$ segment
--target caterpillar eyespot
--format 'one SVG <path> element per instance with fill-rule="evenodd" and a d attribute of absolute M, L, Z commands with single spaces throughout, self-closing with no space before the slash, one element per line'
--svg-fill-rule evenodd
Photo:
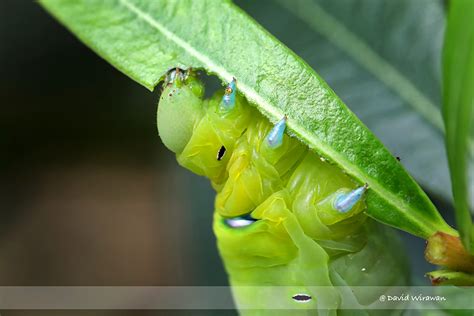
<path fill-rule="evenodd" d="M 299 303 L 306 303 L 310 301 L 311 301 L 312 297 L 310 295 L 306 294 L 296 294 L 292 296 L 293 300 L 294 300 Z"/>
<path fill-rule="evenodd" d="M 228 226 L 232 228 L 239 228 L 246 227 L 251 225 L 257 221 L 257 219 L 253 218 L 248 214 L 244 216 L 240 216 L 232 218 L 228 218 L 224 219 L 224 223 Z"/>
<path fill-rule="evenodd" d="M 220 161 L 221 161 L 224 156 L 226 152 L 226 150 L 225 146 L 221 146 L 217 154 L 217 160 Z"/>
<path fill-rule="evenodd" d="M 283 117 L 274 125 L 251 105 L 238 92 L 235 78 L 222 90 L 209 99 L 203 101 L 204 87 L 193 71 L 174 70 L 174 74 L 168 73 L 158 108 L 158 130 L 164 144 L 175 153 L 179 164 L 195 173 L 209 178 L 216 193 L 213 227 L 219 251 L 232 285 L 236 286 L 233 294 L 237 305 L 268 300 L 258 289 L 241 290 L 238 286 L 269 285 L 290 287 L 293 293 L 299 293 L 302 285 L 308 286 L 308 293 L 292 295 L 293 300 L 307 303 L 308 308 L 335 309 L 337 302 L 346 299 L 367 303 L 379 299 L 375 292 L 339 293 L 335 285 L 348 278 L 351 285 L 400 285 L 406 281 L 404 257 L 389 250 L 397 246 L 397 239 L 387 227 L 377 223 L 366 216 L 365 196 L 370 193 L 370 188 L 350 177 L 346 172 L 284 132 L 291 117 Z M 280 301 L 289 303 L 293 302 L 286 296 Z M 363 269 L 371 273 L 360 273 Z M 273 306 L 267 301 L 265 306 Z M 177 91 L 169 96 L 171 90 Z"/>

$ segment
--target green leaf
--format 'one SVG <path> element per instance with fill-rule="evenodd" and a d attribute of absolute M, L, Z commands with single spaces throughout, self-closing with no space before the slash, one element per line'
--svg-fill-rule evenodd
<path fill-rule="evenodd" d="M 446 153 L 444 145 L 443 123 L 441 115 L 441 54 L 445 25 L 445 11 L 442 0 L 377 0 L 347 0 L 341 1 L 307 0 L 240 1 L 235 1 L 274 35 L 311 65 L 325 79 L 338 95 L 388 148 L 395 155 L 401 157 L 401 162 L 420 184 L 435 196 L 451 201 L 451 184 Z M 474 176 L 469 187 L 474 193 Z M 473 141 L 471 139 L 471 154 L 474 153 Z"/>
<path fill-rule="evenodd" d="M 457 0 L 451 2 L 448 17 L 448 26 L 446 31 L 443 62 L 443 87 L 444 96 L 443 113 L 446 130 L 446 145 L 452 182 L 452 188 L 455 205 L 456 220 L 464 246 L 474 254 L 474 246 L 472 238 L 473 228 L 469 207 L 468 176 L 469 167 L 468 162 L 469 135 L 473 130 L 474 118 L 474 1 L 468 0 Z"/>
<path fill-rule="evenodd" d="M 391 154 L 342 102 L 328 86 L 310 67 L 229 1 L 209 0 L 205 1 L 85 0 L 42 0 L 42 4 L 55 16 L 83 41 L 121 71 L 151 90 L 169 69 L 176 67 L 186 68 L 191 67 L 200 68 L 218 76 L 224 81 L 228 81 L 234 76 L 238 79 L 237 89 L 265 115 L 273 121 L 280 119 L 285 113 L 288 117 L 288 127 L 291 133 L 320 154 L 339 166 L 361 183 L 368 183 L 370 189 L 367 194 L 369 215 L 383 222 L 425 238 L 437 231 L 457 234 L 454 230 L 445 223 L 426 195 Z"/>

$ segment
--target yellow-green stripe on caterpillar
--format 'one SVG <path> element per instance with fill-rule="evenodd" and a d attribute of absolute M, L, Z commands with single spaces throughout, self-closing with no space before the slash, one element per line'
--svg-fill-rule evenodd
<path fill-rule="evenodd" d="M 390 286 L 407 284 L 406 262 L 392 230 L 365 216 L 364 192 L 371 189 L 353 180 L 337 167 L 327 162 L 296 139 L 284 133 L 288 116 L 273 125 L 238 93 L 235 79 L 230 82 L 223 93 L 218 91 L 211 99 L 203 100 L 204 86 L 191 71 L 173 70 L 168 74 L 158 107 L 158 130 L 163 143 L 174 152 L 180 165 L 208 178 L 217 192 L 213 225 L 218 247 L 231 283 L 235 300 L 242 314 L 253 313 L 265 315 L 269 308 L 303 309 L 336 310 L 344 300 L 367 306 L 381 295 L 370 291 L 355 291 L 350 294 L 339 292 L 335 286 Z M 270 297 L 258 290 L 258 286 L 281 286 L 287 289 L 280 297 Z M 263 309 L 253 312 L 244 308 L 249 305 Z"/>

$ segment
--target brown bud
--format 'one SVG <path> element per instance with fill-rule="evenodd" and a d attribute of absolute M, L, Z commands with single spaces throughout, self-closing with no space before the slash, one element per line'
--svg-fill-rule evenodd
<path fill-rule="evenodd" d="M 464 248 L 459 238 L 442 232 L 437 232 L 428 239 L 427 245 L 425 251 L 425 257 L 427 261 L 433 264 L 445 267 L 451 270 L 469 272 L 474 272 L 474 256 L 470 255 Z"/>

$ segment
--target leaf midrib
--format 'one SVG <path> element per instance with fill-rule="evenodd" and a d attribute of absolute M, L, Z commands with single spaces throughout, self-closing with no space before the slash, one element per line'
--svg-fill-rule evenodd
<path fill-rule="evenodd" d="M 325 144 L 320 142 L 317 138 L 305 131 L 305 128 L 292 119 L 287 124 L 289 129 L 293 130 L 297 134 L 303 139 L 305 139 L 310 143 L 316 145 L 315 149 L 324 156 L 329 157 L 335 162 L 344 167 L 349 174 L 358 179 L 368 184 L 370 188 L 376 192 L 395 208 L 403 210 L 406 214 L 410 213 L 410 217 L 412 221 L 417 223 L 420 227 L 424 227 L 431 231 L 437 231 L 435 225 L 428 225 L 424 220 L 422 215 L 391 192 L 387 190 L 374 179 L 368 176 L 358 168 L 338 153 Z M 191 45 L 180 37 L 168 29 L 162 24 L 147 13 L 143 11 L 128 0 L 118 0 L 122 5 L 143 20 L 156 29 L 171 41 L 182 47 L 182 48 L 208 68 L 208 70 L 217 74 L 226 81 L 230 81 L 234 75 L 230 73 L 224 68 L 215 63 L 207 56 L 201 53 Z M 237 84 L 240 91 L 252 102 L 259 105 L 268 118 L 278 118 L 285 115 L 265 99 L 253 89 L 240 81 Z M 314 71 L 307 64 L 303 63 L 309 71 Z"/>
<path fill-rule="evenodd" d="M 386 60 L 372 49 L 366 42 L 362 40 L 354 33 L 333 16 L 316 3 L 307 1 L 303 2 L 305 6 L 305 12 L 311 12 L 312 17 L 310 21 L 299 10 L 295 9 L 294 3 L 289 3 L 283 0 L 274 0 L 283 8 L 291 12 L 298 18 L 325 37 L 333 44 L 346 53 L 369 72 L 398 94 L 403 99 L 418 113 L 422 116 L 424 120 L 444 134 L 445 132 L 441 112 L 416 86 Z M 474 157 L 474 139 L 469 140 L 469 149 L 471 157 Z"/>

